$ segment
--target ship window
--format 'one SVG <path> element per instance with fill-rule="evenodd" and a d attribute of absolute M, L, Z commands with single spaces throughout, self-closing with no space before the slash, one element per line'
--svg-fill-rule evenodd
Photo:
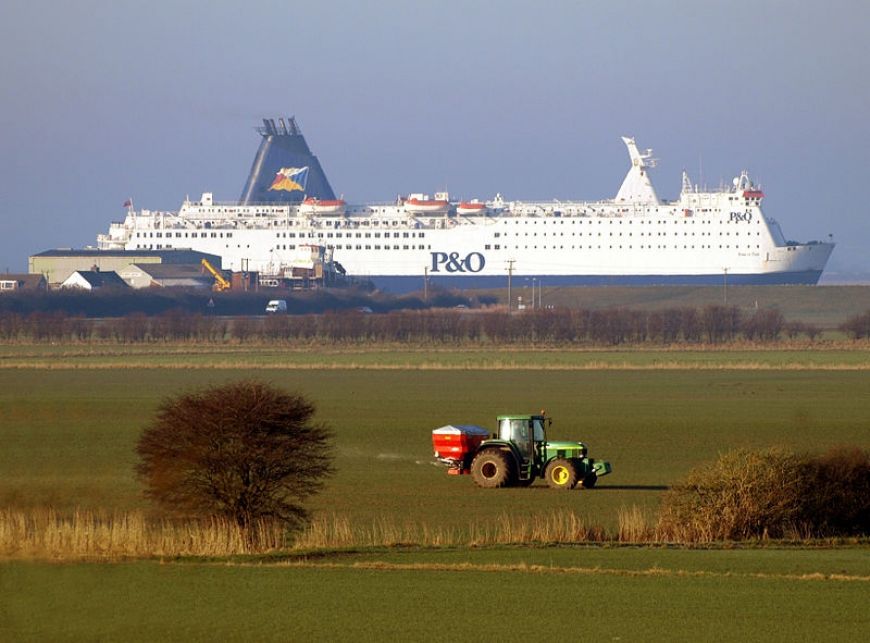
<path fill-rule="evenodd" d="M 497 243 L 494 247 L 495 250 L 500 250 L 500 245 L 498 244 Z"/>
<path fill-rule="evenodd" d="M 212 238 L 216 238 L 217 237 L 217 233 L 212 232 L 211 235 Z"/>
<path fill-rule="evenodd" d="M 488 244 L 485 244 L 484 249 L 486 250 L 490 250 L 491 248 L 492 247 Z"/>
<path fill-rule="evenodd" d="M 157 232 L 159 233 L 156 233 L 156 237 L 160 238 L 162 237 L 162 233 L 161 232 Z"/>

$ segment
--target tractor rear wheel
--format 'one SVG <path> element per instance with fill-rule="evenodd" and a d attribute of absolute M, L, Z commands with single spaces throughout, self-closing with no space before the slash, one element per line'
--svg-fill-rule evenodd
<path fill-rule="evenodd" d="M 571 460 L 563 458 L 556 458 L 547 467 L 545 477 L 549 486 L 554 489 L 572 489 L 576 486 L 578 477 L 577 469 L 575 465 Z"/>
<path fill-rule="evenodd" d="M 513 482 L 514 475 L 510 457 L 506 452 L 489 449 L 482 452 L 475 456 L 471 466 L 471 472 L 473 480 L 480 488 L 498 488 L 508 486 Z"/>

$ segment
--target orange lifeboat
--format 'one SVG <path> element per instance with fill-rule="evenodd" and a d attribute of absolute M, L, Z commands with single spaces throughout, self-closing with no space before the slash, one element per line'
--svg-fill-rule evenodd
<path fill-rule="evenodd" d="M 488 209 L 486 204 L 476 199 L 473 200 L 460 202 L 456 209 L 458 215 L 468 215 L 481 214 L 485 213 Z"/>
<path fill-rule="evenodd" d="M 413 195 L 404 201 L 404 207 L 407 212 L 418 214 L 437 214 L 446 213 L 450 206 L 449 201 L 444 199 L 431 199 L 426 196 L 418 195 Z"/>
<path fill-rule="evenodd" d="M 343 199 L 331 200 L 323 200 L 311 197 L 305 198 L 299 208 L 301 213 L 308 214 L 331 215 L 340 215 L 345 213 L 346 209 L 346 203 Z"/>

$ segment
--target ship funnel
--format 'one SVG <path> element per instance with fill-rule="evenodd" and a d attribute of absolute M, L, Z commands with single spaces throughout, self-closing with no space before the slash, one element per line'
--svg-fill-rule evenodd
<path fill-rule="evenodd" d="M 656 166 L 656 160 L 652 156 L 652 150 L 648 149 L 643 152 L 639 151 L 634 138 L 622 137 L 630 155 L 631 166 L 616 196 L 614 201 L 641 204 L 659 204 L 660 202 L 651 183 L 647 170 Z"/>
<path fill-rule="evenodd" d="M 310 150 L 294 117 L 274 119 L 263 119 L 263 126 L 256 128 L 262 139 L 239 201 L 240 205 L 248 205 L 256 203 L 283 204 L 301 202 L 306 196 L 324 200 L 335 200 L 335 195 L 317 158 Z"/>

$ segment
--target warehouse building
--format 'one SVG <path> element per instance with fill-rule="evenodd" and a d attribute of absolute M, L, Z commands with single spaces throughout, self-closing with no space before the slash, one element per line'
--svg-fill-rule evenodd
<path fill-rule="evenodd" d="M 117 272 L 133 264 L 178 264 L 199 265 L 203 257 L 219 270 L 221 266 L 221 257 L 211 254 L 185 249 L 152 250 L 52 249 L 29 257 L 29 273 L 43 275 L 50 286 L 56 286 L 64 282 L 76 271 L 92 271 Z"/>

